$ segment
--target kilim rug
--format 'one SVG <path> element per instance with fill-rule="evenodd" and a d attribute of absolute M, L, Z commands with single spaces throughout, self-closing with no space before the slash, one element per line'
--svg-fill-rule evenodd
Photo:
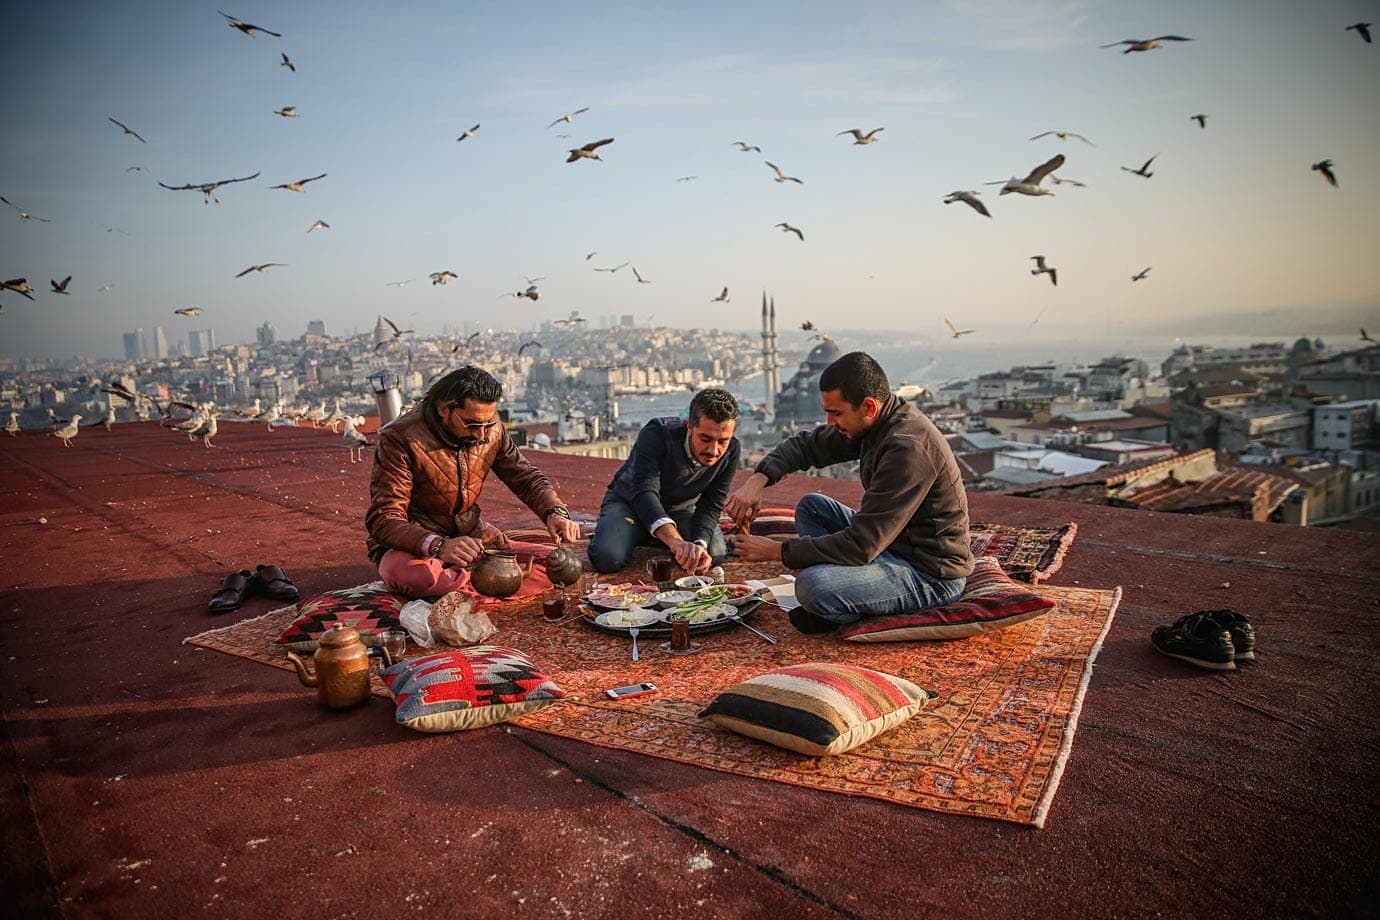
<path fill-rule="evenodd" d="M 510 722 L 537 731 L 742 775 L 932 810 L 1043 826 L 1069 754 L 1093 663 L 1119 602 L 1121 591 L 1044 586 L 1039 590 L 1059 603 L 1048 615 L 997 632 L 952 642 L 863 644 L 797 633 L 778 609 L 763 605 L 750 622 L 780 640 L 774 646 L 741 627 L 700 637 L 701 652 L 690 656 L 667 655 L 657 637 L 640 638 L 641 662 L 631 662 L 629 638 L 600 632 L 579 621 L 551 625 L 540 618 L 538 599 L 496 603 L 485 608 L 500 631 L 490 642 L 521 649 L 572 695 L 570 699 Z M 851 752 L 821 759 L 795 754 L 723 730 L 697 715 L 719 689 L 779 666 L 809 661 L 851 663 L 904 677 L 939 695 L 917 716 Z M 256 618 L 189 638 L 186 642 L 291 670 L 275 638 L 294 620 L 295 607 L 285 607 Z M 661 693 L 622 702 L 602 697 L 604 688 L 653 680 Z M 762 578 L 775 574 L 760 564 L 728 563 L 728 579 Z M 375 693 L 387 697 L 381 683 L 375 678 Z"/>
<path fill-rule="evenodd" d="M 995 557 L 1009 577 L 1037 584 L 1058 571 L 1077 533 L 1077 524 L 1072 522 L 1057 528 L 1029 528 L 973 522 L 970 526 L 970 541 L 974 557 L 988 556 Z"/>

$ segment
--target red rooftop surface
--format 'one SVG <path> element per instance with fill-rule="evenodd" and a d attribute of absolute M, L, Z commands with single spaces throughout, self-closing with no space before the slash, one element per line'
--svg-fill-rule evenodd
<path fill-rule="evenodd" d="M 204 605 L 226 572 L 278 563 L 306 593 L 371 581 L 362 535 L 369 463 L 350 464 L 338 433 L 225 423 L 213 450 L 149 423 L 83 429 L 70 449 L 42 432 L 0 438 L 4 490 L 3 545 L 4 895 L 22 917 L 500 916 L 1195 917 L 1357 916 L 1372 913 L 1380 892 L 1377 658 L 1380 646 L 1380 535 L 1157 513 L 980 493 L 970 495 L 973 520 L 1044 528 L 1075 521 L 1080 531 L 1054 584 L 1125 588 L 1122 602 L 1096 665 L 1067 768 L 1044 829 L 936 813 L 734 776 L 504 726 L 446 735 L 416 735 L 383 719 L 323 711 L 292 674 L 182 643 L 184 637 L 268 611 L 275 603 L 256 598 L 231 615 L 208 617 Z M 1219 675 L 1156 654 L 1147 642 L 1152 627 L 1194 610 L 1223 607 L 1244 611 L 1258 626 L 1259 662 Z M 593 514 L 617 462 L 537 452 L 531 455 L 576 510 Z M 767 492 L 768 504 L 788 504 L 813 489 L 856 503 L 858 483 L 793 476 Z M 505 526 L 532 526 L 534 518 L 494 481 L 482 499 L 486 516 Z"/>

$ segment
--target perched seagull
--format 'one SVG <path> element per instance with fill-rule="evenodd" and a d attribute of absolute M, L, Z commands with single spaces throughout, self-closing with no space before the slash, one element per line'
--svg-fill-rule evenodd
<path fill-rule="evenodd" d="M 308 178 L 269 187 L 275 189 L 279 188 L 290 190 L 297 192 L 304 192 L 303 186 L 308 183 L 324 178 L 327 174 L 323 173 L 317 176 Z"/>
<path fill-rule="evenodd" d="M 1360 22 L 1347 26 L 1344 30 L 1355 30 L 1366 43 L 1371 43 L 1372 41 L 1369 29 L 1372 24 L 1367 22 Z"/>
<path fill-rule="evenodd" d="M 865 134 L 859 129 L 849 129 L 839 132 L 835 136 L 841 136 L 847 134 L 852 134 L 855 138 L 854 145 L 864 145 L 872 143 L 876 138 L 876 134 L 885 128 L 879 127 L 873 129 Z"/>
<path fill-rule="evenodd" d="M 1082 135 L 1077 133 L 1065 131 L 1051 131 L 1042 132 L 1028 139 L 1031 141 L 1037 140 L 1046 136 L 1052 135 L 1057 137 L 1061 140 L 1065 140 L 1069 138 L 1076 138 L 1091 146 L 1098 146 Z"/>
<path fill-rule="evenodd" d="M 635 266 L 632 266 L 632 271 L 638 283 L 647 284 L 652 283 L 648 280 L 643 278 L 638 272 Z"/>
<path fill-rule="evenodd" d="M 201 437 L 206 448 L 213 448 L 211 440 L 218 432 L 218 413 L 212 412 L 207 414 L 204 421 L 198 426 L 189 432 L 189 439 L 194 440 L 197 436 Z"/>
<path fill-rule="evenodd" d="M 199 316 L 203 311 L 201 307 L 191 306 L 176 309 L 172 312 L 176 315 L 191 317 Z"/>
<path fill-rule="evenodd" d="M 773 226 L 783 229 L 783 232 L 796 234 L 802 243 L 804 239 L 803 232 L 799 229 L 785 222 L 781 222 Z"/>
<path fill-rule="evenodd" d="M 457 274 L 448 270 L 429 273 L 433 285 L 445 285 L 448 280 L 458 278 Z"/>
<path fill-rule="evenodd" d="M 535 340 L 531 340 L 520 345 L 518 352 L 519 358 L 527 348 L 532 347 L 542 349 L 545 347 L 539 342 Z"/>
<path fill-rule="evenodd" d="M 272 432 L 274 423 L 281 417 L 281 403 L 275 402 L 266 410 L 252 420 L 264 423 L 268 432 Z"/>
<path fill-rule="evenodd" d="M 309 233 L 321 229 L 329 229 L 330 225 L 323 220 L 318 219 L 312 224 L 306 232 Z"/>
<path fill-rule="evenodd" d="M 956 339 L 965 334 L 970 334 L 976 331 L 975 330 L 969 329 L 959 330 L 947 317 L 943 320 L 952 334 L 952 337 Z"/>
<path fill-rule="evenodd" d="M 16 210 L 19 214 L 22 220 L 37 220 L 41 222 L 52 222 L 48 219 L 37 217 L 25 211 L 0 195 L 0 201 Z"/>
<path fill-rule="evenodd" d="M 326 405 L 324 398 L 317 408 L 307 413 L 306 417 L 311 423 L 313 428 L 317 428 L 327 418 Z"/>
<path fill-rule="evenodd" d="M 1320 172 L 1329 184 L 1334 187 L 1338 187 L 1338 182 L 1333 171 L 1333 162 L 1329 159 L 1325 159 L 1312 165 L 1311 169 Z"/>
<path fill-rule="evenodd" d="M 229 20 L 229 26 L 238 30 L 250 37 L 254 37 L 254 32 L 258 31 L 277 37 L 282 37 L 280 33 L 274 32 L 243 21 L 227 13 L 218 10 L 222 16 Z"/>
<path fill-rule="evenodd" d="M 781 168 L 766 160 L 766 165 L 774 171 L 777 177 L 775 181 L 779 183 L 789 181 L 799 184 L 803 184 L 803 181 L 795 177 L 786 176 L 781 169 Z"/>
<path fill-rule="evenodd" d="M 17 435 L 20 429 L 18 421 L 18 413 L 12 411 L 9 415 L 9 419 L 4 429 L 13 437 Z"/>
<path fill-rule="evenodd" d="M 710 302 L 730 302 L 729 291 L 728 287 L 726 285 L 717 297 L 712 298 Z"/>
<path fill-rule="evenodd" d="M 256 419 L 264 412 L 261 407 L 260 398 L 256 397 L 252 405 L 244 409 L 236 411 L 236 414 L 251 420 Z"/>
<path fill-rule="evenodd" d="M 623 267 L 629 265 L 629 262 L 625 262 L 611 268 L 605 267 L 593 267 L 595 271 L 615 273 L 616 272 Z"/>
<path fill-rule="evenodd" d="M 285 106 L 280 109 L 273 113 L 283 117 L 299 117 L 295 106 Z"/>
<path fill-rule="evenodd" d="M 559 117 L 548 124 L 547 129 L 563 122 L 570 124 L 575 116 L 588 111 L 590 107 L 583 107 Z"/>
<path fill-rule="evenodd" d="M 347 416 L 343 417 L 344 426 L 343 441 L 350 454 L 352 463 L 362 461 L 362 453 L 364 448 L 372 444 L 366 436 L 356 430 L 356 417 Z"/>
<path fill-rule="evenodd" d="M 338 398 L 334 403 L 334 408 L 332 413 L 322 423 L 323 427 L 330 427 L 333 433 L 338 431 L 337 425 L 340 425 L 344 418 L 339 405 Z"/>
<path fill-rule="evenodd" d="M 30 300 L 34 300 L 30 293 L 32 289 L 29 285 L 26 278 L 21 277 L 0 282 L 0 290 L 9 290 L 14 292 L 20 294 Z"/>
<path fill-rule="evenodd" d="M 62 440 L 65 446 L 70 447 L 72 438 L 76 436 L 78 432 L 79 422 L 82 417 L 80 414 L 75 414 L 65 426 L 51 433 Z"/>
<path fill-rule="evenodd" d="M 760 146 L 750 145 L 742 141 L 736 141 L 731 144 L 738 146 L 741 152 L 761 152 Z"/>
<path fill-rule="evenodd" d="M 1131 277 L 1131 281 L 1134 282 L 1145 279 L 1150 271 L 1152 267 L 1147 267 Z"/>
<path fill-rule="evenodd" d="M 291 61 L 286 53 L 281 53 L 281 59 L 280 66 L 286 67 L 291 71 L 295 73 L 295 64 Z"/>
<path fill-rule="evenodd" d="M 977 191 L 951 191 L 942 201 L 946 204 L 962 201 L 983 216 L 991 217 L 990 213 L 983 202 L 976 197 L 981 193 Z"/>
<path fill-rule="evenodd" d="M 1033 169 L 1027 176 L 1021 179 L 1014 176 L 1004 182 L 1000 181 L 985 183 L 991 185 L 1003 185 L 998 195 L 1004 195 L 1013 192 L 1029 196 L 1052 195 L 1052 191 L 1043 187 L 1041 183 L 1044 178 L 1052 172 L 1062 167 L 1065 161 L 1064 155 L 1059 154 Z"/>
<path fill-rule="evenodd" d="M 69 275 L 60 282 L 50 279 L 51 292 L 66 295 L 70 294 L 67 288 L 72 276 Z"/>
<path fill-rule="evenodd" d="M 386 283 L 386 286 L 396 286 L 402 288 L 416 279 L 407 279 L 400 281 L 395 281 Z"/>
<path fill-rule="evenodd" d="M 1031 275 L 1038 275 L 1044 273 L 1048 274 L 1053 285 L 1057 287 L 1057 268 L 1046 266 L 1045 256 L 1041 255 L 1037 255 L 1029 257 L 1036 262 L 1036 268 L 1031 270 Z"/>
<path fill-rule="evenodd" d="M 1157 153 L 1145 162 L 1142 166 L 1137 169 L 1133 169 L 1129 167 L 1121 166 L 1122 170 L 1141 176 L 1148 179 L 1154 174 L 1149 171 L 1150 166 L 1159 154 Z"/>
<path fill-rule="evenodd" d="M 1122 45 L 1129 46 L 1123 49 L 1123 54 L 1134 52 L 1143 52 L 1162 47 L 1165 41 L 1190 41 L 1194 39 L 1175 35 L 1165 35 L 1150 39 L 1126 39 L 1099 46 L 1101 48 L 1110 48 Z"/>
<path fill-rule="evenodd" d="M 472 127 L 464 131 L 456 140 L 459 142 L 467 138 L 474 136 L 475 132 L 480 128 L 480 124 L 477 123 Z"/>
<path fill-rule="evenodd" d="M 285 267 L 286 263 L 265 263 L 252 265 L 235 275 L 234 278 L 240 278 L 252 272 L 256 272 L 261 273 L 266 271 L 270 267 L 280 266 Z"/>
<path fill-rule="evenodd" d="M 1198 122 L 1201 129 L 1205 129 L 1206 124 L 1207 115 L 1201 113 L 1190 116 L 1189 120 Z"/>
<path fill-rule="evenodd" d="M 574 148 L 569 150 L 569 155 L 566 161 L 567 163 L 574 162 L 582 158 L 587 158 L 602 161 L 602 159 L 596 151 L 598 147 L 612 143 L 615 138 L 607 138 L 597 141 L 588 143 L 579 148 Z"/>
<path fill-rule="evenodd" d="M 1086 184 L 1081 181 L 1061 178 L 1052 174 L 1048 177 L 1053 184 L 1058 185 L 1068 184 L 1080 188 L 1087 188 Z"/>
<path fill-rule="evenodd" d="M 133 136 L 142 143 L 147 143 L 144 138 L 121 122 L 111 117 L 107 119 L 123 130 L 124 134 Z"/>
<path fill-rule="evenodd" d="M 179 186 L 171 186 L 159 181 L 158 185 L 169 190 L 193 190 L 202 192 L 206 196 L 204 203 L 220 202 L 214 194 L 217 188 L 223 185 L 246 181 L 256 178 L 260 175 L 260 171 L 249 176 L 203 183 L 190 183 Z"/>

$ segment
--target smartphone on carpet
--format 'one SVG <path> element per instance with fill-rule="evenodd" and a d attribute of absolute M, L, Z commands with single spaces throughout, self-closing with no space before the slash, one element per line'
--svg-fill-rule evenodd
<path fill-rule="evenodd" d="M 658 688 L 651 682 L 629 685 L 608 689 L 604 692 L 610 699 L 624 699 L 658 692 Z"/>

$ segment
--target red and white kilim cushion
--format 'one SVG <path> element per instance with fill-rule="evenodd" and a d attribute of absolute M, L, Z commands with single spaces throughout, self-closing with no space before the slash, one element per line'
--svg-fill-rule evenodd
<path fill-rule="evenodd" d="M 565 692 L 522 653 L 513 649 L 493 646 L 474 646 L 406 660 L 384 670 L 381 675 L 397 706 L 395 720 L 400 724 L 423 732 L 444 732 L 492 725 L 545 706 L 565 697 Z"/>
<path fill-rule="evenodd" d="M 302 600 L 298 606 L 299 617 L 276 639 L 277 643 L 297 652 L 315 651 L 323 633 L 338 626 L 347 626 L 357 629 L 365 646 L 381 645 L 387 629 L 401 626 L 400 611 L 410 599 L 390 592 L 380 582 L 328 592 Z"/>

